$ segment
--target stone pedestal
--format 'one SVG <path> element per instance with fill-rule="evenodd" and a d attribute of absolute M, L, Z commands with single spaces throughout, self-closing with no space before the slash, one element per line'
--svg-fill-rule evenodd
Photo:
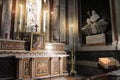
<path fill-rule="evenodd" d="M 105 45 L 106 44 L 105 35 L 104 33 L 95 35 L 86 36 L 86 45 L 90 46 L 97 45 L 95 46 L 101 45 Z"/>

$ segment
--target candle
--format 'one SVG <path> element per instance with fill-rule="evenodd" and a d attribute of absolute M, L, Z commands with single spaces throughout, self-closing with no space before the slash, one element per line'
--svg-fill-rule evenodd
<path fill-rule="evenodd" d="M 43 20 L 44 18 L 43 23 L 43 31 L 45 34 L 46 30 L 46 24 L 47 12 L 48 11 L 44 10 L 44 14 L 43 18 L 44 16 Z"/>
<path fill-rule="evenodd" d="M 44 4 L 45 3 L 48 1 L 44 0 Z"/>
<path fill-rule="evenodd" d="M 22 17 L 23 9 L 23 5 L 21 4 L 19 4 L 19 30 L 23 29 L 22 28 Z"/>
<path fill-rule="evenodd" d="M 74 32 L 73 28 L 73 24 L 71 24 L 71 34 L 72 42 L 71 40 L 72 44 L 72 45 L 74 49 L 74 34 L 73 30 Z"/>

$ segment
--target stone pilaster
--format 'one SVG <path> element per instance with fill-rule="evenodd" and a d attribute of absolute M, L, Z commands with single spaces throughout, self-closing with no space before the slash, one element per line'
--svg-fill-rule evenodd
<path fill-rule="evenodd" d="M 115 5 L 116 9 L 116 16 L 117 20 L 116 24 L 117 22 L 117 26 L 118 38 L 118 50 L 120 50 L 120 14 L 119 16 L 120 12 L 120 7 L 119 9 L 120 5 L 120 0 L 115 0 L 116 6 Z"/>
<path fill-rule="evenodd" d="M 1 30 L 1 37 L 5 39 L 9 39 L 10 37 L 10 32 L 11 22 L 11 18 L 12 4 L 12 0 L 3 0 L 3 9 L 2 14 L 3 18 L 2 16 Z"/>

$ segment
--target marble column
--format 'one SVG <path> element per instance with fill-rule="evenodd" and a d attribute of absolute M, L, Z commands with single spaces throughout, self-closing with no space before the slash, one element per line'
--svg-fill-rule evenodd
<path fill-rule="evenodd" d="M 59 23 L 60 21 L 59 25 L 60 23 L 60 34 L 59 32 L 60 36 L 60 42 L 66 42 L 66 18 L 65 20 L 66 16 L 66 9 L 65 11 L 66 5 L 65 7 L 66 1 L 64 0 L 60 0 L 60 10 L 59 8 L 60 12 L 59 11 L 60 14 L 60 18 Z M 70 0 L 70 2 L 71 2 L 71 1 Z"/>
<path fill-rule="evenodd" d="M 3 0 L 3 9 L 2 14 L 3 18 L 2 16 L 1 30 L 1 37 L 4 39 L 10 39 L 10 32 L 11 22 L 11 18 L 12 4 L 12 0 Z"/>
<path fill-rule="evenodd" d="M 116 12 L 117 24 L 117 30 L 118 34 L 117 32 L 118 36 L 118 45 L 117 43 L 118 47 L 118 50 L 120 50 L 120 14 L 119 16 L 120 12 L 120 7 L 119 9 L 120 5 L 120 0 L 115 0 L 115 2 L 116 6 L 115 4 Z"/>
<path fill-rule="evenodd" d="M 74 43 L 75 39 L 75 25 L 76 27 L 75 22 L 75 0 L 72 0 L 68 2 L 68 14 L 69 12 L 68 17 L 68 21 L 69 25 L 68 23 L 69 31 L 69 44 L 71 47 L 69 48 L 73 48 L 75 45 L 74 46 L 75 42 Z"/>

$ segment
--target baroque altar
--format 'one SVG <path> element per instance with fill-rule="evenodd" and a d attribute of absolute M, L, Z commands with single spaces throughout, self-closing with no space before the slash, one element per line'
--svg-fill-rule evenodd
<path fill-rule="evenodd" d="M 4 76 L 7 75 L 9 75 L 8 77 L 13 77 L 10 79 L 20 79 L 24 80 L 29 79 L 39 79 L 49 77 L 59 76 L 64 75 L 68 75 L 67 68 L 67 62 L 66 57 L 68 56 L 64 50 L 64 44 L 62 43 L 51 43 L 49 44 L 52 45 L 52 46 L 51 50 L 50 50 L 45 47 L 45 50 L 35 51 L 27 51 L 22 48 L 18 50 L 11 50 L 7 49 L 7 46 L 5 50 L 5 48 L 1 50 L 0 51 L 0 62 L 2 62 L 1 58 L 2 59 L 5 60 L 4 57 L 9 57 L 13 56 L 14 58 L 14 60 L 12 59 L 10 59 L 14 61 L 12 61 L 10 61 L 15 63 L 9 65 L 13 66 L 14 67 L 10 68 L 14 70 L 14 72 L 10 74 L 11 75 L 7 74 L 4 74 Z M 9 40 L 6 40 L 6 44 L 7 45 L 9 46 L 11 41 L 9 43 Z M 24 40 L 23 42 L 19 40 L 17 44 L 22 42 L 23 44 L 20 44 L 23 46 L 24 45 Z M 3 43 L 1 39 L 0 44 L 1 44 L 5 43 L 4 41 Z M 0 49 L 2 48 L 1 46 Z M 13 75 L 15 76 L 10 76 Z M 14 40 L 13 42 L 15 42 Z M 5 64 L 4 65 L 5 67 Z M 15 74 L 17 75 L 14 75 Z"/>

